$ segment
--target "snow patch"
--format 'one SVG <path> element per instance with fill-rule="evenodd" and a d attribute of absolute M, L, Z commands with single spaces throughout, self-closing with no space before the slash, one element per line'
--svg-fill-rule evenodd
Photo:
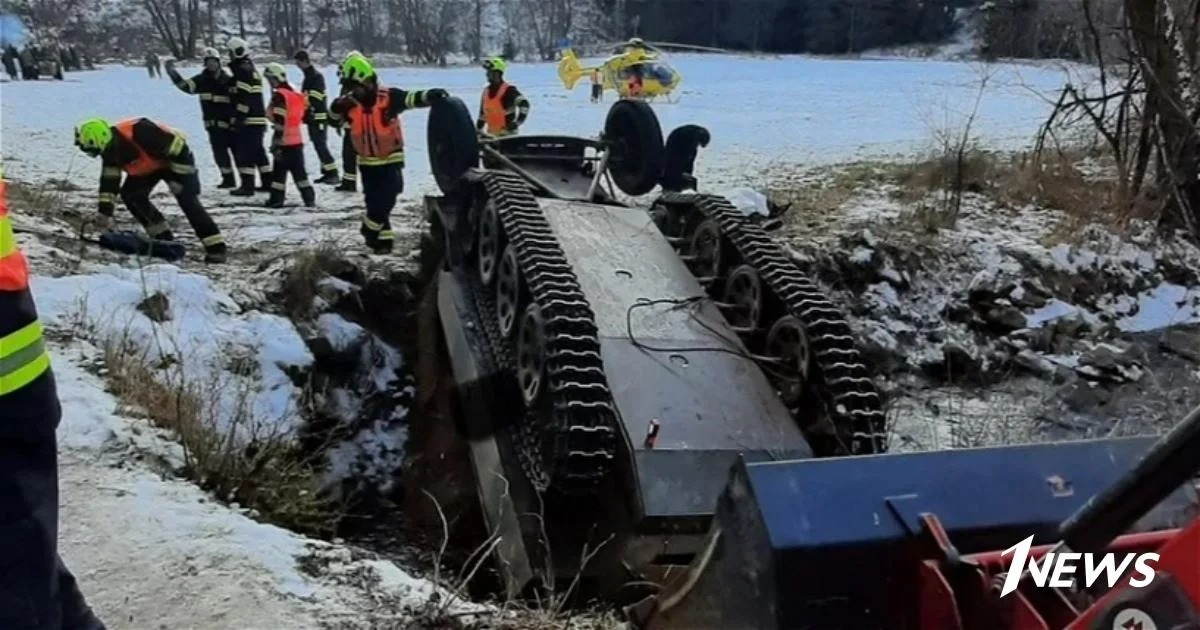
<path fill-rule="evenodd" d="M 198 394 L 215 397 L 217 428 L 231 434 L 236 420 L 251 418 L 284 435 L 296 431 L 301 417 L 296 413 L 300 392 L 289 374 L 308 369 L 314 360 L 290 320 L 257 311 L 244 312 L 229 295 L 214 288 L 212 279 L 161 263 L 134 270 L 112 265 L 95 274 L 54 277 L 35 276 L 31 284 L 44 324 L 50 329 L 143 353 L 148 365 L 161 366 L 163 378 L 182 378 L 199 389 Z"/>

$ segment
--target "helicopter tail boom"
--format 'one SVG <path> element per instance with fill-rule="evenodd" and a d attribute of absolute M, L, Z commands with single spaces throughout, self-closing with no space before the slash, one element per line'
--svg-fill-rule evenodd
<path fill-rule="evenodd" d="M 588 67 L 586 68 L 582 66 L 572 50 L 568 49 L 563 52 L 562 58 L 558 65 L 557 73 L 564 86 L 568 90 L 573 90 L 579 80 L 597 68 Z"/>

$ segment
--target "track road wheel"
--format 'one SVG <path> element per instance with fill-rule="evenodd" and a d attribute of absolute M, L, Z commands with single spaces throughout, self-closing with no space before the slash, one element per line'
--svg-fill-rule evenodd
<path fill-rule="evenodd" d="M 604 128 L 604 138 L 612 143 L 610 169 L 615 184 L 623 192 L 632 196 L 644 195 L 654 189 L 661 178 L 665 163 L 665 153 L 663 137 L 660 124 L 652 108 L 645 102 L 624 99 L 615 102 L 608 112 Z"/>
<path fill-rule="evenodd" d="M 520 313 L 520 273 L 515 251 L 511 244 L 505 247 L 500 257 L 496 271 L 496 298 L 497 320 L 501 336 L 506 339 L 510 338 L 517 326 Z"/>
<path fill-rule="evenodd" d="M 716 221 L 710 219 L 700 223 L 693 232 L 689 242 L 687 260 L 693 274 L 703 282 L 710 282 L 720 274 L 722 262 L 722 250 L 723 244 L 719 226 Z"/>
<path fill-rule="evenodd" d="M 498 212 L 494 200 L 488 199 L 480 212 L 479 227 L 477 238 L 477 256 L 480 279 L 485 287 L 489 287 L 496 276 L 496 268 L 501 252 L 501 230 Z"/>
<path fill-rule="evenodd" d="M 726 280 L 721 302 L 731 306 L 725 314 L 730 323 L 741 333 L 747 334 L 755 331 L 759 325 L 764 303 L 764 291 L 761 280 L 757 272 L 752 266 L 743 264 L 734 269 Z"/>
<path fill-rule="evenodd" d="M 455 189 L 461 176 L 479 163 L 479 150 L 478 139 L 473 118 L 465 104 L 455 96 L 432 104 L 427 125 L 427 143 L 431 170 L 440 189 L 445 193 L 450 193 Z"/>
<path fill-rule="evenodd" d="M 544 368 L 545 334 L 544 323 L 539 306 L 532 301 L 526 308 L 521 318 L 517 341 L 517 374 L 524 401 L 527 408 L 534 406 L 540 398 L 542 391 Z"/>
<path fill-rule="evenodd" d="M 766 339 L 766 354 L 780 361 L 782 369 L 773 371 L 780 373 L 776 378 L 782 401 L 790 408 L 799 405 L 805 393 L 806 384 L 809 377 L 812 357 L 809 341 L 803 325 L 795 316 L 787 315 L 778 319 L 769 329 Z"/>

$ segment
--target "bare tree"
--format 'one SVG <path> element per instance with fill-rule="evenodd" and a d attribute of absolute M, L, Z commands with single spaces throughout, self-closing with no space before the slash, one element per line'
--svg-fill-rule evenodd
<path fill-rule="evenodd" d="M 463 2 L 456 0 L 394 0 L 396 17 L 404 34 L 405 48 L 408 55 L 420 63 L 435 63 L 445 66 L 448 53 L 454 50 L 455 26 L 465 7 Z"/>
<path fill-rule="evenodd" d="M 575 15 L 573 0 L 521 0 L 521 5 L 526 14 L 536 50 L 543 60 L 554 60 L 559 41 L 567 37 L 572 28 Z"/>
<path fill-rule="evenodd" d="M 195 51 L 195 44 L 199 28 L 200 13 L 199 0 L 142 0 L 149 14 L 153 23 L 163 42 L 173 56 L 182 59 L 193 58 Z"/>

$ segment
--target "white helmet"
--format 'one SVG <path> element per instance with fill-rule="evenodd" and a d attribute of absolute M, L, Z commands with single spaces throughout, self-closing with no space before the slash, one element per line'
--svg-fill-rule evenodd
<path fill-rule="evenodd" d="M 286 68 L 282 65 L 278 63 L 273 62 L 265 65 L 263 72 L 264 76 L 278 83 L 286 83 L 288 80 Z"/>
<path fill-rule="evenodd" d="M 206 61 L 209 59 L 215 59 L 220 60 L 220 55 L 216 48 L 210 47 L 205 47 L 202 52 L 202 60 Z"/>
<path fill-rule="evenodd" d="M 237 37 L 233 37 L 228 40 L 226 47 L 229 53 L 231 59 L 239 59 L 248 57 L 249 53 L 248 45 L 246 41 Z"/>

